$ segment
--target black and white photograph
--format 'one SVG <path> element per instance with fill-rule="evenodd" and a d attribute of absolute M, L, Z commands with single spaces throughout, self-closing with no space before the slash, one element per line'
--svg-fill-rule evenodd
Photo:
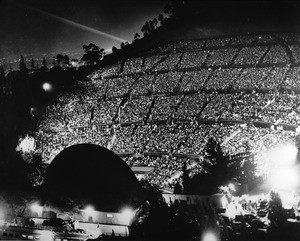
<path fill-rule="evenodd" d="M 81 241 L 103 240 L 120 241 L 300 241 L 300 1 L 240 0 L 0 0 L 0 240 Z"/>

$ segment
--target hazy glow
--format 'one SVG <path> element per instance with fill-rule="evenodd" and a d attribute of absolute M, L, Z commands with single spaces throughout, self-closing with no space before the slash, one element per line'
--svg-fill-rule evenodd
<path fill-rule="evenodd" d="M 50 231 L 44 230 L 40 230 L 41 235 L 40 233 L 39 238 L 39 239 L 45 241 L 50 241 L 54 240 L 54 234 Z"/>
<path fill-rule="evenodd" d="M 52 89 L 52 88 L 51 84 L 50 84 L 46 82 L 46 83 L 43 84 L 42 87 L 45 91 L 51 91 Z"/>
<path fill-rule="evenodd" d="M 296 160 L 296 158 L 298 151 L 296 146 L 290 143 L 286 143 L 288 144 L 279 145 L 271 149 L 270 150 L 268 154 L 269 158 L 273 163 L 273 165 L 285 165 L 294 164 Z"/>
<path fill-rule="evenodd" d="M 87 206 L 84 210 L 85 213 L 89 216 L 93 216 L 93 215 L 95 211 L 93 207 L 91 206 Z"/>
<path fill-rule="evenodd" d="M 269 149 L 262 153 L 260 153 L 257 165 L 258 169 L 257 171 L 259 174 L 264 176 L 268 178 L 268 177 L 273 176 L 272 172 L 278 172 L 276 171 L 278 168 L 289 167 L 294 166 L 295 164 L 298 151 L 296 146 L 294 144 L 290 143 L 287 143 L 283 144 L 277 145 L 272 148 Z"/>
<path fill-rule="evenodd" d="M 31 205 L 31 209 L 32 211 L 37 213 L 40 214 L 42 213 L 43 209 L 43 207 L 36 203 L 35 203 Z"/>
<path fill-rule="evenodd" d="M 132 220 L 134 215 L 134 211 L 130 208 L 124 208 L 122 212 L 121 213 L 122 218 L 125 224 L 130 225 L 130 224 Z"/>
<path fill-rule="evenodd" d="M 296 164 L 297 159 L 298 149 L 294 144 L 290 143 L 283 144 L 271 148 L 264 153 L 263 153 L 258 164 L 259 170 L 258 170 L 266 179 L 266 183 L 271 190 L 278 192 L 281 198 L 284 207 L 292 207 L 294 199 L 294 195 L 296 191 L 299 186 L 299 165 Z"/>
<path fill-rule="evenodd" d="M 205 233 L 204 234 L 201 241 L 218 241 L 217 235 L 214 233 L 210 231 Z"/>
<path fill-rule="evenodd" d="M 123 39 L 111 34 L 95 29 L 81 24 L 58 16 L 35 8 L 29 6 L 25 6 L 21 4 L 18 4 L 18 5 L 26 8 L 43 15 L 49 17 L 58 21 L 83 30 L 100 35 L 117 41 L 121 42 L 125 42 L 128 40 Z"/>
<path fill-rule="evenodd" d="M 282 204 L 285 209 L 291 209 L 294 205 L 296 200 L 295 198 L 295 194 L 290 192 L 280 192 L 279 194 L 282 201 Z"/>
<path fill-rule="evenodd" d="M 295 167 L 291 166 L 292 167 L 286 166 L 288 167 L 281 167 L 275 168 L 271 171 L 269 179 L 269 181 L 273 189 L 280 191 L 282 190 L 286 191 L 288 190 L 293 192 L 297 188 L 299 179 L 297 171 L 298 171 Z"/>

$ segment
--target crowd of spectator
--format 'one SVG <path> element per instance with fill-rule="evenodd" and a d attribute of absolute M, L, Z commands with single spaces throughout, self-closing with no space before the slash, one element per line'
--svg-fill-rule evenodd
<path fill-rule="evenodd" d="M 146 70 L 150 70 L 151 69 L 163 59 L 167 57 L 166 55 L 150 55 L 152 56 L 147 56 L 145 59 L 144 67 Z"/>
<path fill-rule="evenodd" d="M 143 58 L 141 57 L 137 58 L 134 58 L 128 59 L 125 61 L 124 68 L 123 74 L 124 72 L 124 74 L 137 73 L 141 71 L 142 64 L 143 62 Z"/>
<path fill-rule="evenodd" d="M 209 53 L 208 51 L 194 51 L 192 52 L 186 52 L 184 53 L 179 65 L 179 68 L 184 68 L 197 67 L 201 67 L 201 65 L 205 62 L 206 58 Z"/>
<path fill-rule="evenodd" d="M 155 80 L 153 92 L 156 93 L 170 93 L 174 92 L 176 87 L 178 86 L 178 81 L 179 83 L 182 73 L 180 72 L 172 71 L 170 72 L 161 74 L 157 74 Z"/>
<path fill-rule="evenodd" d="M 296 63 L 299 63 L 300 61 L 300 46 L 296 45 L 290 45 L 289 48 L 291 51 L 293 56 Z"/>
<path fill-rule="evenodd" d="M 286 123 L 300 126 L 300 96 L 295 92 L 299 87 L 300 67 L 290 65 L 290 60 L 284 47 L 278 45 L 267 46 L 276 42 L 271 35 L 262 35 L 199 41 L 173 43 L 158 50 L 164 52 L 173 51 L 167 55 L 159 54 L 145 57 L 143 65 L 143 57 L 127 59 L 124 64 L 123 73 L 120 74 L 120 62 L 90 76 L 90 80 L 80 81 L 68 92 L 60 96 L 46 111 L 38 126 L 39 131 L 34 134 L 37 145 L 36 151 L 41 153 L 44 160 L 50 162 L 57 153 L 69 146 L 80 143 L 92 143 L 110 148 L 117 153 L 129 155 L 125 159 L 130 166 L 151 166 L 155 169 L 144 177 L 161 186 L 172 186 L 169 181 L 173 175 L 181 171 L 182 163 L 186 160 L 194 172 L 201 171 L 201 157 L 208 139 L 213 136 L 220 144 L 224 153 L 232 156 L 239 153 L 250 152 L 256 155 L 278 143 L 293 140 L 298 132 L 285 130 L 279 126 Z M 263 128 L 255 126 L 255 122 L 271 123 L 274 128 Z M 240 66 L 231 68 L 227 66 L 233 61 Z M 258 63 L 269 63 L 270 65 L 255 67 Z M 298 46 L 293 44 L 292 52 L 296 53 Z M 185 48 L 189 48 L 187 52 L 175 52 Z M 250 46 L 256 43 L 266 44 L 263 46 Z M 139 73 L 135 78 L 126 74 Z M 151 72 L 141 72 L 142 68 Z M 277 67 L 276 62 L 284 65 Z M 229 125 L 226 120 L 232 121 Z M 186 67 L 184 71 L 179 70 Z"/>
<path fill-rule="evenodd" d="M 174 96 L 159 96 L 155 98 L 155 103 L 152 109 L 150 116 L 150 120 L 166 120 L 173 116 L 179 103 L 183 96 L 181 95 L 178 95 Z"/>
<path fill-rule="evenodd" d="M 222 47 L 223 45 L 223 47 L 228 45 L 230 41 L 230 38 L 211 38 L 213 39 L 208 39 L 206 42 L 206 48 L 211 48 L 211 47 L 215 48 L 218 47 Z"/>
<path fill-rule="evenodd" d="M 131 99 L 126 102 L 124 106 L 121 107 L 120 114 L 120 121 L 121 123 L 132 122 L 140 122 L 144 121 L 148 113 L 153 100 L 153 97 L 147 96 L 141 96 L 138 98 Z"/>
<path fill-rule="evenodd" d="M 250 64 L 254 65 L 258 64 L 260 60 L 268 48 L 265 46 L 259 46 L 257 47 L 245 47 L 241 49 L 238 55 L 235 60 L 235 63 L 238 64 L 242 65 L 245 64 Z"/>
<path fill-rule="evenodd" d="M 115 78 L 109 79 L 108 84 L 107 97 L 120 97 L 129 92 L 131 86 L 135 80 L 135 79 L 130 77 L 124 76 L 126 77 L 119 78 Z"/>
<path fill-rule="evenodd" d="M 268 53 L 266 55 L 263 60 L 263 63 L 269 63 L 273 64 L 280 63 L 287 63 L 289 60 L 286 50 L 281 46 L 272 46 Z"/>
<path fill-rule="evenodd" d="M 157 64 L 154 68 L 155 71 L 166 70 L 175 69 L 175 68 L 179 62 L 182 55 L 182 53 L 173 53 L 175 54 L 170 54 L 165 60 Z"/>
<path fill-rule="evenodd" d="M 206 61 L 206 64 L 209 66 L 220 66 L 229 65 L 237 51 L 238 50 L 233 48 L 229 48 L 227 49 L 221 49 L 210 51 L 210 53 L 209 57 Z"/>

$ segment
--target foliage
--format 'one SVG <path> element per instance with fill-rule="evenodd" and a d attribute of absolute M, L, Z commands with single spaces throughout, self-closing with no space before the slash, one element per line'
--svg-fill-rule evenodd
<path fill-rule="evenodd" d="M 172 202 L 168 205 L 167 204 L 158 193 L 156 187 L 149 184 L 147 184 L 142 186 L 146 187 L 146 192 L 152 196 L 152 201 L 150 202 L 146 202 L 137 212 L 130 229 L 131 238 L 144 239 L 151 239 L 153 240 L 160 239 L 184 240 L 199 239 L 202 233 L 208 230 L 215 230 L 218 234 L 217 217 L 213 208 L 208 202 L 204 202 L 196 201 L 196 204 L 190 205 L 181 204 L 178 201 Z"/>
<path fill-rule="evenodd" d="M 65 67 L 69 65 L 70 61 L 70 58 L 65 54 L 66 55 L 58 54 L 57 53 L 56 60 L 56 65 L 61 67 Z"/>
<path fill-rule="evenodd" d="M 142 27 L 141 31 L 143 32 L 144 36 L 150 35 L 157 27 L 158 22 L 156 18 L 155 18 L 152 20 L 146 21 L 144 25 Z"/>
<path fill-rule="evenodd" d="M 3 66 L 0 66 L 0 85 L 3 85 L 5 82 L 6 78 Z"/>
<path fill-rule="evenodd" d="M 44 72 L 48 70 L 46 58 L 45 60 L 45 56 L 42 61 L 42 65 L 41 70 L 42 71 Z"/>
<path fill-rule="evenodd" d="M 103 57 L 105 53 L 104 49 L 94 44 L 90 43 L 89 45 L 83 45 L 83 50 L 84 48 L 85 53 L 82 58 L 81 60 L 86 62 L 87 64 L 92 65 L 99 64 L 100 61 Z"/>
<path fill-rule="evenodd" d="M 33 71 L 36 69 L 35 62 L 33 58 L 30 60 L 30 70 Z"/>
<path fill-rule="evenodd" d="M 210 195 L 218 191 L 219 186 L 227 184 L 234 176 L 234 171 L 231 166 L 232 164 L 228 156 L 224 155 L 221 148 L 220 144 L 211 137 L 206 144 L 205 153 L 205 160 L 202 165 L 203 171 L 192 178 L 189 190 L 190 193 L 200 193 L 204 195 Z"/>
<path fill-rule="evenodd" d="M 20 71 L 22 75 L 27 75 L 28 73 L 28 69 L 25 63 L 25 61 L 23 55 L 20 56 L 19 65 L 19 71 Z"/>

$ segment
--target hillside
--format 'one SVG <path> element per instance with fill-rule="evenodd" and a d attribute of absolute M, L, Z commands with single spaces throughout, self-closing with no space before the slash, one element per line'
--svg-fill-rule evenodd
<path fill-rule="evenodd" d="M 220 142 L 224 152 L 231 156 L 255 154 L 257 161 L 266 150 L 280 143 L 297 141 L 300 121 L 299 113 L 300 97 L 299 81 L 300 67 L 300 36 L 292 33 L 266 33 L 264 34 L 242 35 L 173 42 L 149 49 L 135 57 L 118 62 L 94 73 L 87 79 L 76 84 L 73 89 L 61 96 L 53 105 L 49 106 L 39 125 L 39 131 L 31 134 L 36 142 L 35 152 L 41 154 L 45 162 L 50 162 L 60 151 L 69 146 L 80 143 L 91 143 L 110 148 L 124 158 L 129 166 L 152 166 L 156 169 L 145 178 L 162 186 L 172 186 L 169 182 L 181 169 L 183 163 L 186 159 L 193 174 L 200 171 L 204 147 L 209 137 L 213 137 Z"/>

